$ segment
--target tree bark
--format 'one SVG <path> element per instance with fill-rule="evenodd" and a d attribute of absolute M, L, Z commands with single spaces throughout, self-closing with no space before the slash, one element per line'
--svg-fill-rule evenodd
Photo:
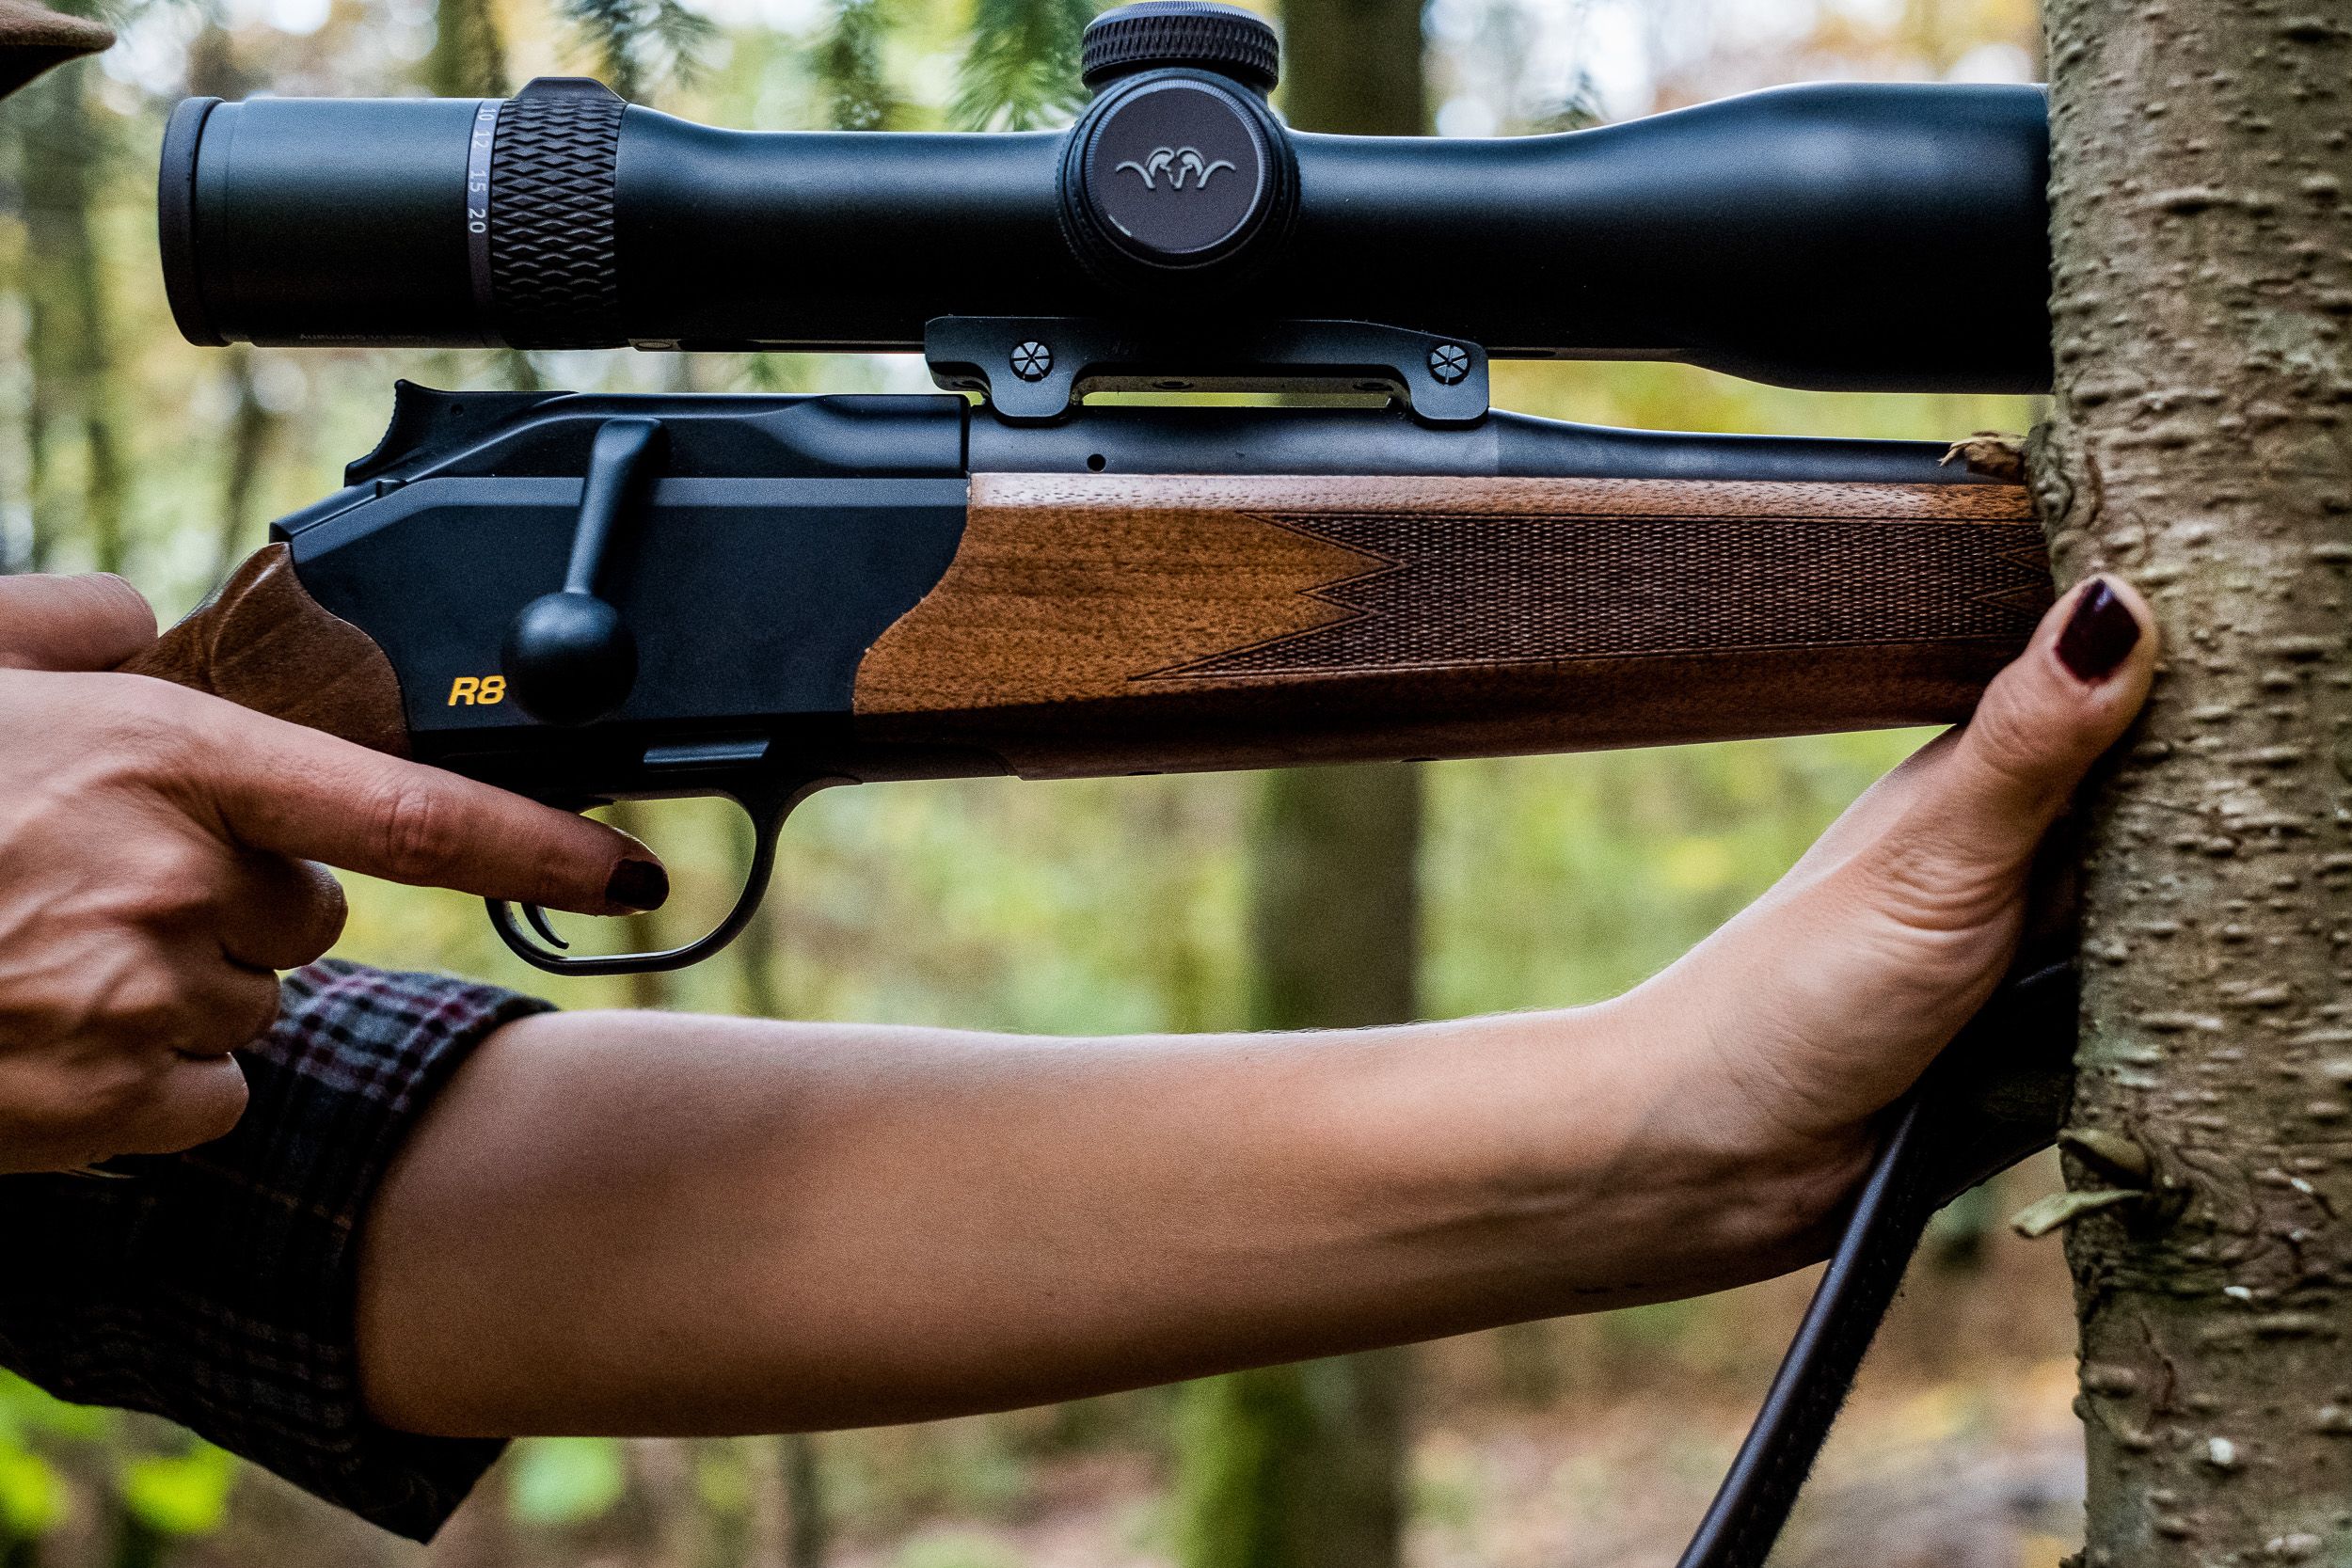
<path fill-rule="evenodd" d="M 830 1554 L 831 1518 L 820 1452 L 814 1433 L 793 1433 L 751 1441 L 766 1445 L 765 1464 L 772 1470 L 773 1516 L 759 1522 L 748 1568 L 822 1568 Z M 776 904 L 771 900 L 755 914 L 731 949 L 737 972 L 738 1012 L 744 1017 L 782 1019 L 790 1016 L 779 979 L 784 951 Z"/>
<path fill-rule="evenodd" d="M 1185 1568 L 1391 1568 L 1399 1561 L 1406 1510 L 1410 1352 L 1399 1349 L 1307 1364 L 1263 1369 L 1186 1386 L 1178 1418 L 1180 1544 Z M 1252 852 L 1253 977 L 1249 1026 L 1262 1029 L 1363 1026 L 1414 1017 L 1420 944 L 1418 874 L 1422 781 L 1411 766 L 1393 764 L 1280 772 L 1265 778 Z M 1306 131 L 1416 135 L 1425 129 L 1421 0 L 1283 0 L 1283 104 L 1291 123 Z"/>
<path fill-rule="evenodd" d="M 1178 1416 L 1180 1555 L 1186 1568 L 1382 1568 L 1399 1561 L 1406 1510 L 1410 1353 L 1402 1348 L 1242 1372 L 1186 1386 Z M 1410 1018 L 1415 1010 L 1419 930 L 1417 875 L 1422 802 L 1418 775 L 1405 764 L 1278 772 L 1265 777 L 1252 847 L 1253 976 L 1248 1024 L 1263 1029 L 1370 1025 Z"/>
<path fill-rule="evenodd" d="M 435 10 L 436 41 L 423 65 L 424 85 L 434 96 L 455 98 L 503 97 L 509 92 L 506 41 L 492 0 L 437 0 Z"/>
<path fill-rule="evenodd" d="M 27 245 L 30 337 L 34 533 L 29 567 L 48 567 L 56 531 L 46 509 L 62 504 L 53 465 L 58 449 L 79 444 L 83 460 L 78 489 L 79 521 L 99 570 L 121 571 L 124 562 L 123 508 L 126 484 L 115 422 L 110 320 L 96 213 L 106 150 L 86 70 L 60 71 L 23 91 L 8 106 L 18 119 Z"/>
<path fill-rule="evenodd" d="M 2164 665 L 2145 720 L 2095 798 L 2085 861 L 2083 1037 L 2068 1165 L 2072 1184 L 2140 1195 L 2075 1223 L 2068 1241 L 2081 1320 L 2081 1400 L 2090 1456 L 2086 1568 L 2352 1561 L 2352 1012 L 2346 984 L 2352 942 L 2352 455 L 2344 423 L 2352 388 L 2344 334 L 2352 309 L 2352 37 L 2341 7 L 2276 0 L 2224 6 L 2160 0 L 2048 0 L 2045 14 L 2052 79 L 2056 411 L 2034 445 L 2035 477 L 2061 577 L 2115 569 L 2149 594 L 2164 631 Z"/>
<path fill-rule="evenodd" d="M 1314 132 L 1395 135 L 1419 135 L 1427 130 L 1421 0 L 1281 0 L 1280 16 L 1283 38 L 1281 101 L 1287 119 L 1295 128 Z"/>

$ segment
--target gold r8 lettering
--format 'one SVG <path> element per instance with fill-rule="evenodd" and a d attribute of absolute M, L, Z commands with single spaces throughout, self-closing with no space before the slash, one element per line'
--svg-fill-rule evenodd
<path fill-rule="evenodd" d="M 458 676 L 453 682 L 447 705 L 495 705 L 504 701 L 506 683 L 504 675 Z"/>

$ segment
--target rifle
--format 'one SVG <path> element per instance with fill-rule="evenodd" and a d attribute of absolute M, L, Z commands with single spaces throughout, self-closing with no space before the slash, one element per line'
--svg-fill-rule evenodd
<path fill-rule="evenodd" d="M 501 938 L 543 970 L 590 974 L 691 964 L 736 936 L 763 896 L 784 816 L 824 785 L 943 776 L 1059 777 L 1576 750 L 1957 721 L 2051 598 L 2041 534 L 2022 484 L 1946 463 L 1941 444 L 1675 435 L 1578 427 L 1489 409 L 1492 356 L 1675 358 L 1794 387 L 2025 391 L 2048 384 L 2044 99 L 2035 87 L 1854 85 L 1782 88 L 1602 129 L 1499 142 L 1292 134 L 1266 105 L 1279 61 L 1263 22 L 1200 0 L 1146 0 L 1098 18 L 1084 42 L 1090 104 L 1067 132 L 988 135 L 739 133 L 690 125 L 577 79 L 540 79 L 508 101 L 187 101 L 167 127 L 158 193 L 166 284 L 177 324 L 193 342 L 921 350 L 941 394 L 756 396 L 443 392 L 401 383 L 383 441 L 132 668 L 571 808 L 656 795 L 725 796 L 755 824 L 744 891 L 714 930 L 667 952 L 574 955 L 535 908 L 490 907 Z M 1927 1216 L 1945 1196 L 2050 1140 L 2073 1004 L 2062 970 L 2012 988 L 1972 1026 L 1970 1059 L 2012 1069 L 1916 1092 L 1899 1119 L 1772 1399 L 1686 1564 L 1760 1563 Z M 1345 405 L 1140 405 L 1087 400 L 1127 389 L 1339 394 Z M 1965 330 L 1930 313 L 1964 293 Z"/>

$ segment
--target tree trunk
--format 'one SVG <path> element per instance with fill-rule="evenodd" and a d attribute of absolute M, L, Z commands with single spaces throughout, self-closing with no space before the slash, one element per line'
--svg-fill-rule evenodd
<path fill-rule="evenodd" d="M 24 91 L 9 104 L 18 120 L 28 262 L 26 287 L 32 313 L 30 336 L 33 538 L 30 567 L 48 567 L 56 535 L 49 511 L 62 503 L 53 465 L 60 449 L 80 448 L 79 520 L 97 567 L 119 572 L 124 564 L 123 509 L 126 478 L 114 423 L 114 389 L 107 346 L 112 334 L 95 214 L 105 150 L 100 124 L 88 100 L 89 71 L 64 71 Z"/>
<path fill-rule="evenodd" d="M 1281 102 L 1290 124 L 1302 131 L 1363 135 L 1415 135 L 1426 131 L 1422 0 L 1282 0 L 1279 10 L 1283 36 Z"/>
<path fill-rule="evenodd" d="M 1185 1568 L 1377 1568 L 1397 1562 L 1404 1518 L 1409 1353 L 1401 1349 L 1237 1373 L 1186 1386 L 1178 1417 L 1180 1543 Z M 1252 1028 L 1372 1025 L 1412 1017 L 1419 942 L 1416 863 L 1421 815 L 1419 776 L 1406 765 L 1295 770 L 1266 776 L 1254 844 Z"/>
<path fill-rule="evenodd" d="M 424 65 L 425 87 L 434 96 L 453 98 L 502 98 L 509 92 L 506 42 L 492 0 L 437 0 L 435 10 L 436 40 Z"/>
<path fill-rule="evenodd" d="M 763 1460 L 772 1470 L 773 1517 L 761 1522 L 750 1561 L 752 1568 L 822 1568 L 830 1553 L 831 1520 L 820 1453 L 814 1434 L 795 1432 L 762 1440 L 770 1449 Z M 733 945 L 739 1015 L 747 1017 L 783 1019 L 789 1015 L 777 974 L 784 958 L 775 902 L 762 905 Z"/>
<path fill-rule="evenodd" d="M 261 488 L 263 470 L 282 420 L 262 404 L 256 387 L 251 347 L 237 343 L 229 350 L 229 374 L 235 402 L 230 419 L 214 564 L 207 585 L 222 583 L 244 557 L 262 543 L 253 503 Z"/>
<path fill-rule="evenodd" d="M 2084 1028 L 2069 1166 L 2073 1184 L 2139 1195 L 2078 1221 L 2068 1241 L 2082 1322 L 2082 1410 L 2090 1442 L 2087 1568 L 2352 1561 L 2352 1013 L 2345 984 L 2352 943 L 2352 453 L 2343 426 L 2352 385 L 2344 335 L 2351 309 L 2352 37 L 2339 5 L 2047 0 L 2052 80 L 2057 408 L 2036 445 L 2035 477 L 2062 577 L 2112 567 L 2149 594 L 2166 636 L 2164 669 L 2142 726 L 2097 798 L 2086 858 Z"/>
<path fill-rule="evenodd" d="M 1178 1418 L 1180 1543 L 1184 1568 L 1389 1568 L 1399 1561 L 1406 1509 L 1410 1352 L 1402 1349 L 1250 1371 L 1188 1386 Z M 1406 764 L 1279 772 L 1265 778 L 1252 856 L 1254 963 L 1250 1027 L 1264 1029 L 1368 1025 L 1406 1020 L 1416 1013 L 1421 775 Z M 1306 131 L 1416 135 L 1425 129 L 1420 0 L 1283 0 L 1283 103 L 1292 124 Z"/>

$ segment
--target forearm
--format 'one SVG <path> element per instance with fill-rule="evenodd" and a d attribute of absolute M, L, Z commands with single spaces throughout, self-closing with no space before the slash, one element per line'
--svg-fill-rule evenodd
<path fill-rule="evenodd" d="M 1071 1040 L 632 1014 L 558 1015 L 517 1022 L 488 1040 L 424 1121 L 371 1212 L 358 1313 L 370 1403 L 390 1423 L 436 1433 L 762 1431 L 882 1422 L 999 1408 L 1723 1286 L 1799 1262 L 1850 1168 L 1774 1167 L 1707 1132 L 1674 1039 L 1648 1037 L 1631 1001 L 1602 1008 L 1351 1033 Z"/>

